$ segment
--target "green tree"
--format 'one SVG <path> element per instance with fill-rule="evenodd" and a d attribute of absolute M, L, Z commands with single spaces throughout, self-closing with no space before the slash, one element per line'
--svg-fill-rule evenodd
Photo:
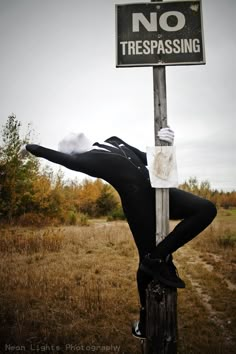
<path fill-rule="evenodd" d="M 0 148 L 0 219 L 4 219 L 5 221 L 12 222 L 14 217 L 19 215 L 27 211 L 27 207 L 30 203 L 32 187 L 32 181 L 34 177 L 38 173 L 39 165 L 36 159 L 31 156 L 23 156 L 21 153 L 22 146 L 27 143 L 31 134 L 28 126 L 28 132 L 24 138 L 20 138 L 20 133 L 21 123 L 17 120 L 15 115 L 11 114 L 8 118 L 6 123 L 3 127 L 2 132 L 2 144 Z"/>
<path fill-rule="evenodd" d="M 96 202 L 97 206 L 97 211 L 99 216 L 102 215 L 107 215 L 117 208 L 118 203 L 115 197 L 112 189 L 110 185 L 106 184 L 104 184 L 102 189 L 101 192 L 101 193 Z"/>

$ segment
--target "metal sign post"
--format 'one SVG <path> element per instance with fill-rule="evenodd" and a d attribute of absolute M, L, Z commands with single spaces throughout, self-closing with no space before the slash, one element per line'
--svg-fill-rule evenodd
<path fill-rule="evenodd" d="M 155 146 L 165 145 L 158 138 L 157 133 L 162 128 L 167 127 L 167 109 L 165 65 L 205 64 L 204 44 L 202 30 L 202 11 L 201 0 L 169 1 L 151 1 L 151 3 L 137 3 L 121 5 L 116 5 L 117 62 L 116 67 L 149 66 L 153 66 L 154 104 L 154 120 Z M 147 314 L 146 323 L 147 340 L 142 341 L 142 354 L 177 354 L 177 292 L 176 288 L 165 287 L 161 283 L 151 282 L 148 287 L 146 294 L 146 310 Z M 169 233 L 169 188 L 157 188 L 156 193 L 156 244 L 160 243 Z"/>

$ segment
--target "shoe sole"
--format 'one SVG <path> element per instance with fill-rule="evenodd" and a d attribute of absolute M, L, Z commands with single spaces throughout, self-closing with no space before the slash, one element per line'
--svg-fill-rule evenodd
<path fill-rule="evenodd" d="M 146 340 L 147 338 L 143 336 L 141 337 L 142 336 L 138 336 L 132 333 L 132 336 L 137 339 L 142 340 Z"/>
<path fill-rule="evenodd" d="M 179 284 L 177 285 L 160 276 L 158 273 L 155 273 L 148 268 L 141 264 L 140 266 L 140 270 L 151 276 L 154 280 L 158 280 L 164 284 L 170 287 L 177 288 L 185 288 L 185 285 L 183 281 L 183 284 Z"/>
<path fill-rule="evenodd" d="M 136 326 L 139 321 L 135 321 L 132 326 L 132 336 L 137 339 L 141 340 L 145 340 L 146 338 L 146 336 L 142 335 L 140 335 L 140 336 L 136 334 L 135 329 L 135 324 Z"/>

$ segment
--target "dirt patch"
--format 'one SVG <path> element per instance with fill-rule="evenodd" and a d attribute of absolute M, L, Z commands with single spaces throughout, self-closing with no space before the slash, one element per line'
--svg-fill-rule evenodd
<path fill-rule="evenodd" d="M 208 319 L 214 323 L 220 330 L 226 346 L 230 345 L 231 346 L 236 345 L 234 335 L 230 329 L 233 317 L 233 311 L 230 316 L 228 313 L 223 313 L 221 309 L 217 309 L 215 305 L 217 295 L 219 299 L 218 302 L 222 301 L 221 296 L 222 292 L 226 298 L 228 291 L 228 293 L 236 290 L 236 285 L 234 284 L 216 269 L 222 261 L 222 257 L 221 256 L 208 253 L 208 255 L 212 256 L 215 261 L 215 265 L 207 263 L 207 261 L 203 260 L 202 255 L 196 250 L 189 245 L 185 245 L 182 249 L 178 250 L 176 259 L 176 264 L 181 271 L 181 275 L 191 284 L 192 291 L 198 296 L 200 302 L 204 308 L 208 315 Z M 221 287 L 221 293 L 218 294 L 217 287 Z M 211 279 L 208 287 L 208 279 Z M 225 297 L 223 301 L 227 301 Z M 218 278 L 218 284 L 216 283 Z"/>

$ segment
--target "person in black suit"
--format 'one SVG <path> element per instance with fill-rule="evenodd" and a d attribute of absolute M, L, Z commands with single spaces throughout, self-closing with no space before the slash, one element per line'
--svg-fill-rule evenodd
<path fill-rule="evenodd" d="M 122 206 L 139 253 L 139 264 L 137 272 L 137 281 L 141 307 L 140 314 L 140 320 L 137 328 L 133 329 L 133 334 L 138 337 L 145 337 L 145 295 L 146 287 L 153 278 L 170 287 L 184 288 L 185 284 L 179 277 L 172 260 L 172 253 L 196 236 L 210 224 L 216 215 L 216 208 L 210 201 L 176 188 L 169 188 L 170 219 L 182 221 L 156 247 L 155 232 L 156 227 L 155 214 L 155 189 L 151 187 L 147 162 L 146 153 L 128 144 L 121 139 L 115 136 L 110 137 L 102 143 L 91 143 L 82 133 L 76 137 L 77 141 L 82 141 L 81 146 L 67 150 L 61 146 L 64 152 L 52 150 L 38 145 L 30 144 L 26 145 L 26 150 L 36 156 L 44 158 L 54 163 L 59 164 L 65 167 L 106 181 L 114 187 L 120 195 Z M 174 133 L 168 128 L 164 128 L 158 133 L 161 140 L 173 143 Z"/>

